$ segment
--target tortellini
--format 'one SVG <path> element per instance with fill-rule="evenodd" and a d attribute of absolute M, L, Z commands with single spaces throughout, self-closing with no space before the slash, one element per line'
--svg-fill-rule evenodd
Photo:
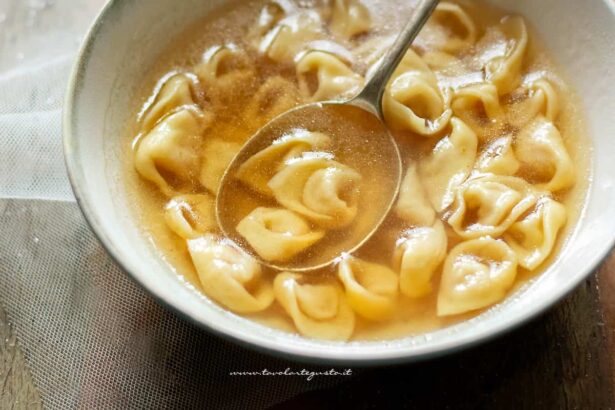
<path fill-rule="evenodd" d="M 268 184 L 272 177 L 283 168 L 285 163 L 291 159 L 299 157 L 304 152 L 308 151 L 326 149 L 331 143 L 331 138 L 324 134 L 319 132 L 313 132 L 303 129 L 296 129 L 274 141 L 272 145 L 252 156 L 239 167 L 235 175 L 236 178 L 255 191 L 264 195 L 274 195 Z"/>
<path fill-rule="evenodd" d="M 258 207 L 240 221 L 236 228 L 237 231 L 264 260 L 275 262 L 286 262 L 311 246 L 322 238 L 326 233 L 322 230 L 312 230 L 306 220 L 296 213 L 285 209 Z"/>
<path fill-rule="evenodd" d="M 322 21 L 318 13 L 312 10 L 303 10 L 292 14 L 279 21 L 276 26 L 267 32 L 262 38 L 259 45 L 259 52 L 276 62 L 289 64 L 293 62 L 295 58 L 306 46 L 310 42 L 318 39 L 323 36 Z"/>
<path fill-rule="evenodd" d="M 435 134 L 443 130 L 448 124 L 452 115 L 452 111 L 449 107 L 450 93 L 443 93 L 439 88 L 437 78 L 427 65 L 411 48 L 400 63 L 385 91 L 382 101 L 382 110 L 387 124 L 394 129 L 410 131 L 427 136 Z"/>
<path fill-rule="evenodd" d="M 397 216 L 412 225 L 419 226 L 429 226 L 434 222 L 436 215 L 434 210 L 428 198 L 424 187 L 418 175 L 416 163 L 412 162 L 409 166 L 405 176 L 401 183 L 399 195 L 395 208 L 395 212 Z"/>
<path fill-rule="evenodd" d="M 476 169 L 481 173 L 493 173 L 491 174 L 510 176 L 516 174 L 520 167 L 520 163 L 516 157 L 512 146 L 513 138 L 509 135 L 507 136 L 503 136 L 492 141 L 481 153 L 476 162 Z"/>
<path fill-rule="evenodd" d="M 259 88 L 250 101 L 246 109 L 245 120 L 252 121 L 256 118 L 260 118 L 264 123 L 298 105 L 302 100 L 300 93 L 295 84 L 281 76 L 274 76 L 268 78 Z"/>
<path fill-rule="evenodd" d="M 264 280 L 260 266 L 256 260 L 244 252 L 231 242 L 224 239 L 220 239 L 213 235 L 207 234 L 200 237 L 188 240 L 188 249 L 198 275 L 203 291 L 210 297 L 217 302 L 233 311 L 240 313 L 250 313 L 264 310 L 274 301 L 274 293 L 270 282 Z"/>
<path fill-rule="evenodd" d="M 348 39 L 360 34 L 367 32 L 371 27 L 371 17 L 368 8 L 359 0 L 328 0 L 328 6 L 326 12 L 329 16 L 329 23 L 330 29 L 334 34 L 343 38 Z"/>
<path fill-rule="evenodd" d="M 499 25 L 496 29 L 497 33 L 501 36 L 499 49 L 491 45 L 488 52 L 489 58 L 484 67 L 485 75 L 486 79 L 496 86 L 500 95 L 508 94 L 516 89 L 519 85 L 521 81 L 521 72 L 528 43 L 528 35 L 526 26 L 522 17 L 516 16 L 509 16 L 502 19 Z M 495 55 L 495 50 L 500 51 Z"/>
<path fill-rule="evenodd" d="M 183 109 L 164 117 L 153 129 L 143 136 L 136 147 L 135 156 L 135 167 L 143 178 L 156 184 L 163 193 L 168 196 L 173 196 L 176 192 L 169 182 L 171 180 L 183 184 L 190 183 L 195 177 L 195 172 L 199 167 L 199 160 L 198 152 L 202 142 L 203 122 L 201 110 Z"/>
<path fill-rule="evenodd" d="M 283 272 L 277 275 L 274 281 L 274 290 L 276 299 L 292 319 L 296 327 L 301 334 L 308 337 L 331 340 L 348 340 L 354 331 L 355 317 L 354 313 L 347 301 L 344 292 L 336 282 L 321 282 L 309 283 L 306 276 L 287 272 Z"/>
<path fill-rule="evenodd" d="M 203 60 L 196 68 L 196 72 L 200 79 L 206 87 L 223 83 L 227 86 L 236 87 L 239 77 L 243 77 L 249 79 L 253 77 L 252 64 L 246 53 L 234 44 L 230 43 L 222 46 L 215 46 L 206 51 L 203 55 Z"/>
<path fill-rule="evenodd" d="M 538 117 L 520 132 L 516 140 L 514 150 L 521 163 L 521 171 L 537 181 L 536 188 L 556 192 L 571 187 L 575 181 L 575 172 L 574 165 L 563 142 L 560 132 L 553 123 L 542 117 Z"/>
<path fill-rule="evenodd" d="M 321 51 L 309 51 L 298 62 L 296 68 L 300 90 L 303 96 L 311 101 L 317 101 L 330 100 L 338 98 L 348 98 L 359 92 L 363 84 L 363 79 L 360 75 L 356 73 L 341 60 L 332 54 Z"/>
<path fill-rule="evenodd" d="M 430 155 L 419 163 L 419 175 L 427 191 L 427 195 L 436 211 L 441 212 L 453 202 L 455 189 L 467 178 L 475 163 L 478 142 L 476 134 L 462 121 L 454 117 L 451 121 L 452 128 L 450 134 L 438 142 Z"/>
<path fill-rule="evenodd" d="M 416 298 L 424 296 L 432 292 L 431 279 L 446 255 L 448 239 L 443 224 L 439 219 L 431 226 L 414 228 L 404 233 L 397 243 L 393 259 L 393 266 L 399 273 L 400 291 L 408 297 Z"/>
<path fill-rule="evenodd" d="M 460 243 L 451 250 L 444 263 L 442 277 L 437 300 L 437 314 L 442 316 L 459 314 L 487 307 L 503 299 L 512 286 L 517 274 L 517 258 L 514 252 L 504 241 L 492 238 L 487 236 Z"/>
<path fill-rule="evenodd" d="M 522 219 L 514 223 L 507 231 L 504 238 L 509 245 L 518 255 L 519 263 L 522 267 L 532 270 L 542 264 L 551 253 L 555 245 L 558 233 L 564 225 L 566 221 L 566 210 L 564 206 L 558 202 L 550 198 L 543 198 L 537 205 L 534 210 Z"/>
<path fill-rule="evenodd" d="M 261 10 L 257 23 L 253 26 L 249 35 L 250 38 L 255 38 L 258 40 L 274 27 L 280 21 L 287 16 L 297 11 L 297 7 L 292 0 L 274 0 L 272 1 L 268 1 Z"/>
<path fill-rule="evenodd" d="M 500 104 L 498 92 L 497 88 L 492 84 L 482 82 L 464 86 L 456 90 L 453 97 L 451 106 L 455 115 L 469 125 L 477 134 L 482 141 L 494 135 L 498 135 L 503 125 L 503 110 Z"/>
<path fill-rule="evenodd" d="M 430 42 L 438 49 L 447 52 L 456 52 L 467 48 L 471 46 L 476 42 L 477 36 L 477 29 L 475 24 L 471 17 L 458 5 L 450 2 L 441 2 L 436 8 L 432 17 L 432 22 L 438 25 L 438 34 L 432 33 L 431 37 L 433 37 Z"/>
<path fill-rule="evenodd" d="M 193 239 L 217 228 L 217 224 L 215 218 L 214 200 L 210 195 L 204 194 L 188 194 L 175 197 L 165 205 L 164 218 L 167 226 L 175 233 L 184 239 Z"/>
<path fill-rule="evenodd" d="M 525 180 L 516 177 L 491 175 L 487 174 L 471 178 L 458 188 L 456 196 L 448 222 L 458 235 L 464 238 L 475 238 L 486 235 L 497 237 L 504 233 L 515 221 L 535 204 L 538 197 L 531 187 Z"/>
<path fill-rule="evenodd" d="M 215 46 L 211 48 L 204 53 L 202 62 L 196 66 L 196 73 L 203 84 L 205 89 L 209 91 L 208 97 L 222 105 L 227 104 L 234 98 L 247 92 L 251 87 L 254 80 L 254 75 L 253 64 L 245 51 L 232 43 L 221 46 Z"/>
<path fill-rule="evenodd" d="M 356 216 L 358 209 L 358 201 L 362 177 L 357 171 L 332 159 L 325 155 L 307 155 L 288 162 L 285 167 L 270 180 L 268 184 L 278 202 L 285 207 L 302 215 L 318 225 L 330 229 L 337 229 L 342 228 L 350 224 Z"/>
<path fill-rule="evenodd" d="M 179 107 L 192 105 L 196 104 L 196 85 L 193 79 L 187 74 L 173 74 L 163 82 L 151 105 L 141 118 L 141 125 L 143 130 L 148 131 L 152 129 L 160 119 L 168 113 L 173 111 Z"/>
<path fill-rule="evenodd" d="M 203 186 L 212 193 L 216 194 L 220 184 L 223 175 L 226 169 L 236 154 L 241 149 L 241 144 L 216 138 L 211 138 L 205 141 L 203 149 L 203 161 L 200 174 L 200 181 Z"/>
<path fill-rule="evenodd" d="M 558 93 L 550 80 L 540 77 L 536 78 L 532 75 L 524 81 L 523 85 L 512 94 L 513 100 L 508 113 L 508 119 L 511 124 L 518 128 L 522 128 L 539 116 L 541 116 L 552 122 L 557 119 L 560 109 L 560 105 Z"/>
<path fill-rule="evenodd" d="M 398 292 L 398 275 L 386 266 L 369 262 L 347 255 L 338 264 L 338 276 L 344 286 L 348 302 L 354 311 L 361 316 L 369 320 L 380 321 L 388 319 L 394 314 Z"/>

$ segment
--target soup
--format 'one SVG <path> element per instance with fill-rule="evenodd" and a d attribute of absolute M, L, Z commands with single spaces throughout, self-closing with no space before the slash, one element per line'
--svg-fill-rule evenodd
<path fill-rule="evenodd" d="M 143 86 L 143 98 L 135 104 L 136 119 L 127 134 L 126 183 L 144 231 L 177 274 L 224 308 L 266 325 L 312 338 L 335 340 L 380 340 L 406 336 L 441 328 L 475 316 L 498 303 L 551 265 L 579 219 L 587 190 L 590 149 L 578 102 L 525 20 L 475 1 L 442 2 L 396 70 L 381 101 L 385 120 L 402 153 L 404 168 L 401 190 L 391 213 L 373 237 L 352 254 L 341 253 L 337 246 L 362 233 L 362 224 L 382 205 L 382 191 L 392 179 L 379 159 L 387 156 L 334 142 L 331 132 L 363 133 L 362 118 L 347 116 L 344 121 L 327 123 L 315 118 L 280 129 L 272 144 L 262 147 L 233 173 L 231 183 L 238 186 L 223 212 L 231 212 L 237 227 L 231 237 L 223 236 L 216 222 L 215 203 L 222 175 L 244 142 L 273 117 L 305 102 L 347 99 L 357 94 L 392 42 L 414 5 L 382 0 L 283 1 L 245 2 L 228 5 L 185 33 L 164 53 Z M 337 257 L 334 265 L 308 272 L 293 272 L 293 263 Z M 258 261 L 287 264 L 287 269 L 273 270 Z"/>

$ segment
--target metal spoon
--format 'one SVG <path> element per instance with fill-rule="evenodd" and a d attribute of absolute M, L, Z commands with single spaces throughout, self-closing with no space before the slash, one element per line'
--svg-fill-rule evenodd
<path fill-rule="evenodd" d="M 324 131 L 318 125 L 336 122 L 339 117 L 340 123 L 351 118 L 360 118 L 370 129 L 363 133 L 343 133 L 343 135 L 330 135 L 335 141 L 347 146 L 358 144 L 363 146 L 368 145 L 366 152 L 378 152 L 382 160 L 373 163 L 387 168 L 391 179 L 384 182 L 387 187 L 386 192 L 380 192 L 374 203 L 369 204 L 370 209 L 377 201 L 381 206 L 372 215 L 370 220 L 361 224 L 354 222 L 360 229 L 355 229 L 355 236 L 349 240 L 340 235 L 327 244 L 327 248 L 317 247 L 306 257 L 286 263 L 273 263 L 262 259 L 247 246 L 243 247 L 263 264 L 277 270 L 304 272 L 323 268 L 333 263 L 344 253 L 352 253 L 367 241 L 379 228 L 394 205 L 400 186 L 402 175 L 402 160 L 397 144 L 384 123 L 381 101 L 387 84 L 393 73 L 409 47 L 438 4 L 438 0 L 420 0 L 410 19 L 359 94 L 349 101 L 332 101 L 313 103 L 300 106 L 286 112 L 274 118 L 249 139 L 227 168 L 223 176 L 218 190 L 216 202 L 216 218 L 223 234 L 241 244 L 246 243 L 235 230 L 238 220 L 230 210 L 236 206 L 237 192 L 242 189 L 235 177 L 236 171 L 247 159 L 268 146 L 292 127 L 303 127 L 313 131 Z M 361 209 L 355 219 L 361 221 Z M 355 137 L 361 141 L 350 141 Z"/>

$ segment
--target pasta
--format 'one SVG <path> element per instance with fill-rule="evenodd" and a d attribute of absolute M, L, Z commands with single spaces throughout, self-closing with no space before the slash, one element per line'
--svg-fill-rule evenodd
<path fill-rule="evenodd" d="M 557 119 L 560 109 L 559 97 L 557 92 L 550 80 L 540 77 L 534 79 L 533 76 L 526 79 L 520 88 L 513 93 L 514 102 L 509 109 L 508 119 L 511 124 L 518 128 L 522 128 L 539 116 L 542 116 L 548 120 L 553 122 Z"/>
<path fill-rule="evenodd" d="M 448 240 L 442 222 L 436 220 L 433 226 L 420 227 L 409 230 L 398 240 L 393 259 L 393 265 L 400 275 L 399 280 L 401 292 L 408 297 L 417 298 L 429 294 L 432 290 L 432 277 L 446 256 Z"/>
<path fill-rule="evenodd" d="M 345 64 L 339 59 L 330 53 L 319 51 L 309 51 L 298 62 L 296 67 L 300 90 L 304 97 L 311 101 L 320 101 L 345 98 L 351 97 L 359 91 L 363 84 L 363 78 L 359 75 L 355 73 Z M 315 75 L 314 84 L 314 89 L 311 89 L 309 78 L 310 74 Z"/>
<path fill-rule="evenodd" d="M 457 4 L 449 2 L 440 2 L 436 8 L 432 17 L 432 21 L 435 21 L 438 26 L 440 35 L 432 35 L 436 38 L 432 42 L 432 46 L 440 50 L 447 52 L 457 52 L 474 45 L 477 39 L 477 31 L 476 26 L 471 17 Z"/>
<path fill-rule="evenodd" d="M 194 170 L 198 168 L 199 158 L 196 152 L 201 144 L 203 125 L 203 121 L 200 112 L 192 109 L 183 109 L 167 116 L 156 125 L 150 132 L 143 136 L 136 148 L 134 161 L 136 169 L 143 178 L 154 183 L 166 196 L 173 196 L 176 192 L 169 182 L 170 178 L 181 183 L 189 183 L 194 177 Z"/>
<path fill-rule="evenodd" d="M 478 137 L 482 140 L 488 139 L 492 135 L 497 134 L 502 127 L 504 114 L 500 104 L 498 90 L 493 84 L 487 83 L 478 83 L 464 86 L 456 90 L 453 97 L 451 106 L 455 115 L 466 123 L 476 132 Z"/>
<path fill-rule="evenodd" d="M 526 26 L 524 20 L 520 16 L 504 17 L 496 30 L 502 44 L 501 51 L 497 56 L 489 52 L 490 57 L 484 67 L 486 79 L 496 86 L 500 95 L 508 94 L 516 89 L 519 85 L 521 81 L 521 72 L 528 42 L 528 35 Z M 494 50 L 496 47 L 491 46 L 489 50 Z"/>
<path fill-rule="evenodd" d="M 290 81 L 280 76 L 274 76 L 268 78 L 259 88 L 248 104 L 245 115 L 247 121 L 259 118 L 265 123 L 278 115 L 296 106 L 302 99 L 296 86 Z"/>
<path fill-rule="evenodd" d="M 396 215 L 400 218 L 412 225 L 419 226 L 430 226 L 435 219 L 436 215 L 434 210 L 428 198 L 424 187 L 418 175 L 416 163 L 413 162 L 409 167 L 401 184 L 399 195 L 395 208 Z"/>
<path fill-rule="evenodd" d="M 307 10 L 291 14 L 280 21 L 272 29 L 263 36 L 259 46 L 259 52 L 276 62 L 289 64 L 293 62 L 295 58 L 305 47 L 307 43 L 322 37 L 322 22 L 320 16 L 315 11 Z"/>
<path fill-rule="evenodd" d="M 475 168 L 481 173 L 490 173 L 498 175 L 509 176 L 515 175 L 520 168 L 520 164 L 515 155 L 512 145 L 513 138 L 510 136 L 503 136 L 493 141 L 482 151 L 477 160 Z"/>
<path fill-rule="evenodd" d="M 278 24 L 282 19 L 291 14 L 297 12 L 297 8 L 293 2 L 288 0 L 274 0 L 267 2 L 260 12 L 259 17 L 256 23 L 252 28 L 249 37 L 259 40 L 268 32 Z"/>
<path fill-rule="evenodd" d="M 214 201 L 212 197 L 206 194 L 188 194 L 175 197 L 165 205 L 164 219 L 167 226 L 175 233 L 183 239 L 193 239 L 217 228 L 214 210 Z"/>
<path fill-rule="evenodd" d="M 202 288 L 207 295 L 224 306 L 238 313 L 247 313 L 260 311 L 265 309 L 273 302 L 274 294 L 270 283 L 261 279 L 262 274 L 260 266 L 255 260 L 228 241 L 222 240 L 209 233 L 195 239 L 188 240 L 188 249 L 193 262 L 197 270 Z"/>
<path fill-rule="evenodd" d="M 514 223 L 506 232 L 504 239 L 517 254 L 520 266 L 531 270 L 536 269 L 550 255 L 553 250 L 558 233 L 564 225 L 566 221 L 566 210 L 564 206 L 553 199 L 548 198 L 544 198 L 537 203 L 534 210 L 522 219 Z"/>
<path fill-rule="evenodd" d="M 346 296 L 349 304 L 356 313 L 369 320 L 380 321 L 390 318 L 394 312 L 398 291 L 398 276 L 389 268 L 383 265 L 367 262 L 347 255 L 338 264 L 338 275 L 345 289 Z"/>
<path fill-rule="evenodd" d="M 359 0 L 328 0 L 328 6 L 326 12 L 329 16 L 329 20 L 330 30 L 336 35 L 343 38 L 348 39 L 360 34 L 367 32 L 371 27 L 371 17 L 368 8 Z"/>
<path fill-rule="evenodd" d="M 319 111 L 321 101 L 345 101 L 357 96 L 375 72 L 417 3 L 386 0 L 262 0 L 237 2 L 215 14 L 217 21 L 205 21 L 186 31 L 187 41 L 173 43 L 149 72 L 166 74 L 144 80 L 143 87 L 152 87 L 133 98 L 140 103 L 126 143 L 128 174 L 125 181 L 149 239 L 179 274 L 216 305 L 259 323 L 310 338 L 344 341 L 390 339 L 432 331 L 475 316 L 506 298 L 507 294 L 551 267 L 582 213 L 590 176 L 591 148 L 584 138 L 582 110 L 552 61 L 521 16 L 509 15 L 483 2 L 442 0 L 402 59 L 385 88 L 380 107 L 382 119 L 401 152 L 403 174 L 396 199 L 386 195 L 398 181 L 399 166 L 391 163 L 390 151 L 363 143 L 374 136 L 374 118 L 358 110 L 336 106 Z M 269 139 L 250 142 L 249 151 L 238 154 L 251 136 L 261 128 Z M 269 122 L 287 111 L 293 112 L 279 122 Z M 308 112 L 293 108 L 310 103 Z"/>
<path fill-rule="evenodd" d="M 427 65 L 411 48 L 407 53 L 394 73 L 392 79 L 386 89 L 382 101 L 382 110 L 387 124 L 394 129 L 412 131 L 422 135 L 430 136 L 443 130 L 448 124 L 453 114 L 449 106 L 450 93 L 442 93 L 438 86 L 437 78 Z"/>
<path fill-rule="evenodd" d="M 312 230 L 309 225 L 302 217 L 291 211 L 283 209 L 258 207 L 238 223 L 236 230 L 262 258 L 268 261 L 281 262 L 287 261 L 311 246 L 322 238 L 326 232 L 319 230 Z"/>
<path fill-rule="evenodd" d="M 322 155 L 308 155 L 288 162 L 285 167 L 272 178 L 268 184 L 278 202 L 287 208 L 303 215 L 320 226 L 332 229 L 340 228 L 349 225 L 357 214 L 357 206 L 361 176 L 353 169 Z"/>
<path fill-rule="evenodd" d="M 204 86 L 208 99 L 212 101 L 215 106 L 225 106 L 231 104 L 234 99 L 245 99 L 254 87 L 254 71 L 250 59 L 245 51 L 233 43 L 229 43 L 224 45 L 211 47 L 204 54 L 201 63 L 195 67 L 195 72 Z"/>
<path fill-rule="evenodd" d="M 495 237 L 500 236 L 507 229 L 522 215 L 536 203 L 538 197 L 529 184 L 522 179 L 515 177 L 491 175 L 487 174 L 471 178 L 458 189 L 448 222 L 458 235 L 463 238 L 475 238 L 488 235 Z"/>
<path fill-rule="evenodd" d="M 152 104 L 144 114 L 141 120 L 142 129 L 149 132 L 158 122 L 162 118 L 167 114 L 183 106 L 191 106 L 197 103 L 196 92 L 196 86 L 192 79 L 186 74 L 173 74 L 163 82 L 161 87 L 154 99 Z"/>
<path fill-rule="evenodd" d="M 299 157 L 302 153 L 313 150 L 318 150 L 327 148 L 331 142 L 330 138 L 324 134 L 317 132 L 312 132 L 302 129 L 297 129 L 273 142 L 272 145 L 259 152 L 250 158 L 241 165 L 235 175 L 236 178 L 257 192 L 266 195 L 274 195 L 268 184 L 275 174 L 283 168 L 285 163 L 291 159 Z"/>
<path fill-rule="evenodd" d="M 461 243 L 451 250 L 445 260 L 437 303 L 437 309 L 438 315 L 442 316 L 459 314 L 489 306 L 501 300 L 512 286 L 517 273 L 517 259 L 515 254 L 505 242 L 488 237 L 480 238 Z"/>
<path fill-rule="evenodd" d="M 574 166 L 561 137 L 559 130 L 549 121 L 542 117 L 538 117 L 518 134 L 514 148 L 516 156 L 521 160 L 521 171 L 530 175 L 539 182 L 536 186 L 540 189 L 555 192 L 571 187 L 575 181 L 575 173 Z"/>
<path fill-rule="evenodd" d="M 426 189 L 428 197 L 436 211 L 440 212 L 447 208 L 453 201 L 455 189 L 468 177 L 476 159 L 477 147 L 477 135 L 462 121 L 454 117 L 451 121 L 452 128 L 450 134 L 438 142 L 429 156 L 419 163 L 418 171 Z"/>
<path fill-rule="evenodd" d="M 225 170 L 241 147 L 240 144 L 223 140 L 216 138 L 211 138 L 205 141 L 203 149 L 203 158 L 200 175 L 200 182 L 209 192 L 216 194 L 221 180 Z"/>
<path fill-rule="evenodd" d="M 335 282 L 317 283 L 308 283 L 305 276 L 284 272 L 277 275 L 274 281 L 274 288 L 276 299 L 292 319 L 297 329 L 302 335 L 314 338 L 334 340 L 348 340 L 353 332 L 355 322 L 354 314 L 347 301 L 342 289 Z"/>

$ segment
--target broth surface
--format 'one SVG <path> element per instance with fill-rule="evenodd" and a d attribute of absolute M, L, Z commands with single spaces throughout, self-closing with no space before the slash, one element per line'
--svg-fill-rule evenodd
<path fill-rule="evenodd" d="M 194 286 L 207 294 L 191 257 L 186 240 L 171 229 L 165 219 L 165 207 L 174 196 L 197 194 L 213 197 L 217 191 L 204 187 L 201 169 L 191 169 L 183 180 L 167 170 L 159 172 L 175 191 L 173 196 L 163 193 L 156 184 L 143 178 L 135 169 L 135 153 L 153 130 L 144 128 L 143 121 L 159 99 L 157 95 L 173 73 L 189 73 L 196 87 L 190 92 L 207 125 L 195 150 L 200 165 L 213 158 L 228 162 L 234 152 L 256 131 L 276 115 L 309 100 L 302 91 L 296 69 L 297 59 L 280 62 L 264 56 L 255 45 L 254 28 L 268 3 L 259 1 L 233 3 L 185 31 L 161 57 L 143 84 L 141 96 L 135 103 L 135 122 L 127 131 L 125 164 L 126 186 L 135 203 L 134 215 L 170 267 Z M 575 169 L 575 184 L 544 196 L 564 205 L 567 218 L 548 257 L 534 269 L 517 268 L 514 284 L 506 288 L 507 295 L 525 285 L 542 272 L 555 260 L 581 218 L 590 179 L 591 148 L 578 99 L 529 26 L 529 37 L 521 71 L 522 84 L 533 84 L 535 79 L 546 79 L 556 92 L 560 113 L 550 122 L 557 128 Z M 444 13 L 433 17 L 411 47 L 423 61 L 428 60 L 440 90 L 453 89 L 450 105 L 459 89 L 478 82 L 485 83 L 485 56 L 498 53 L 503 43 L 497 29 L 508 14 L 478 1 L 459 1 L 445 4 L 459 5 L 476 25 L 476 40 L 471 46 L 448 52 L 448 56 L 437 54 L 447 39 L 466 35 L 464 27 Z M 488 306 L 452 315 L 438 315 L 438 299 L 443 267 L 442 261 L 431 277 L 432 291 L 418 297 L 396 296 L 393 313 L 384 320 L 371 320 L 356 312 L 350 340 L 377 340 L 398 338 L 442 328 L 478 315 Z M 370 30 L 344 39 L 325 28 L 312 42 L 312 50 L 323 50 L 345 64 L 354 73 L 363 77 L 377 60 L 378 51 L 391 40 L 412 9 L 414 2 L 399 3 L 386 0 L 363 0 L 371 18 Z M 498 138 L 509 136 L 515 145 L 533 119 L 523 119 L 527 110 L 522 103 L 531 98 L 516 90 L 497 95 L 505 113 L 498 127 L 488 120 L 485 113 L 471 109 L 454 113 L 478 135 L 477 158 Z M 362 176 L 358 213 L 364 215 L 382 206 L 380 196 L 390 178 L 370 163 L 379 159 L 378 153 L 364 152 L 360 146 L 335 147 L 336 160 L 358 171 Z M 392 262 L 401 237 L 418 227 L 392 212 L 380 229 L 353 257 L 396 270 Z M 428 137 L 409 129 L 392 129 L 404 160 L 404 176 L 409 165 L 424 162 L 432 155 L 437 144 L 452 134 L 450 124 Z M 269 326 L 313 337 L 320 336 L 303 332 L 278 297 L 267 308 L 257 312 L 240 312 L 246 317 Z M 331 245 L 350 240 L 362 228 L 351 224 L 346 230 L 328 230 L 325 237 L 294 258 L 330 259 Z M 220 81 L 211 86 L 197 72 L 205 57 L 218 47 L 230 44 L 241 53 L 241 58 L 217 65 L 214 73 Z M 237 181 L 239 187 L 234 209 L 228 209 L 238 223 L 257 206 L 281 207 L 274 198 L 260 196 Z M 462 237 L 447 223 L 453 204 L 436 213 L 445 230 L 447 254 L 459 244 L 471 240 Z M 305 283 L 339 283 L 337 266 L 310 273 Z M 527 165 L 514 174 L 534 187 L 544 182 L 544 176 Z M 357 132 L 361 123 L 331 124 L 330 132 Z M 323 2 L 301 2 L 300 10 L 322 10 Z M 306 76 L 303 83 L 310 94 L 318 87 L 318 79 Z M 260 281 L 271 283 L 279 273 L 264 269 Z M 415 112 L 421 117 L 429 116 L 429 104 L 417 104 Z M 248 243 L 239 235 L 232 238 L 249 252 L 255 252 Z M 219 149 L 210 147 L 211 140 L 224 142 Z M 276 80 L 276 86 L 263 91 L 263 85 Z M 190 221 L 192 217 L 189 209 L 182 214 Z M 318 225 L 308 221 L 311 229 L 319 229 Z M 533 207 L 518 217 L 525 218 Z M 481 216 L 468 214 L 469 220 Z M 439 68 L 440 61 L 448 62 Z"/>

